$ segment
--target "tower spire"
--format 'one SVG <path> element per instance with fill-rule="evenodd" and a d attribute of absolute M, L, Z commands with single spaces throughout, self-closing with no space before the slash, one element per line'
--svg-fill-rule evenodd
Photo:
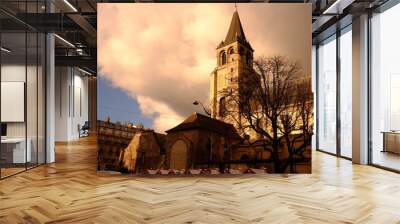
<path fill-rule="evenodd" d="M 233 14 L 230 26 L 226 37 L 224 42 L 227 44 L 237 41 L 239 38 L 239 40 L 246 41 L 246 39 L 242 25 L 237 10 L 235 10 L 234 14 Z"/>
<path fill-rule="evenodd" d="M 220 43 L 217 48 L 220 48 L 235 42 L 238 42 L 247 47 L 251 50 L 253 51 L 253 50 L 250 44 L 247 40 L 241 23 L 237 9 L 236 0 L 235 3 L 235 10 L 232 17 L 228 32 L 225 38 L 225 40 Z"/>

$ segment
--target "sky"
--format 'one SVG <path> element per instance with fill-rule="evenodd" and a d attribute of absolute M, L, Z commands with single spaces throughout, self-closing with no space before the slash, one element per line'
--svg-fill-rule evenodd
<path fill-rule="evenodd" d="M 195 111 L 202 112 L 201 107 L 192 104 L 196 99 L 207 105 L 209 96 L 209 82 L 210 74 L 216 66 L 216 48 L 221 41 L 225 39 L 234 10 L 234 4 L 209 4 L 201 3 L 169 4 L 145 3 L 125 4 L 99 3 L 98 8 L 98 70 L 99 74 L 98 91 L 98 110 L 100 119 L 110 116 L 112 121 L 140 123 L 159 132 L 163 132 L 177 125 Z M 304 75 L 311 75 L 311 4 L 286 4 L 247 3 L 236 5 L 246 37 L 255 51 L 253 57 L 278 55 L 282 55 L 299 62 L 303 69 Z"/>
<path fill-rule="evenodd" d="M 142 124 L 146 127 L 152 127 L 152 121 L 150 117 L 144 116 L 142 115 L 137 102 L 134 98 L 128 95 L 127 91 L 122 90 L 115 86 L 112 86 L 111 83 L 101 76 L 99 76 L 97 81 L 98 89 L 98 114 L 99 118 L 104 120 L 108 116 L 112 117 L 114 121 L 126 122 L 130 122 L 134 124 Z"/>

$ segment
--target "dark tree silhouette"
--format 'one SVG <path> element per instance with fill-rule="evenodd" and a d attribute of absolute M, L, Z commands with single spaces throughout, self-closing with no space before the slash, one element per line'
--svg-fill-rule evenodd
<path fill-rule="evenodd" d="M 313 122 L 313 97 L 311 89 L 311 79 L 302 75 L 298 63 L 293 62 L 282 56 L 274 56 L 269 58 L 261 57 L 254 61 L 253 70 L 248 72 L 237 79 L 238 85 L 234 84 L 224 90 L 222 94 L 226 102 L 225 120 L 232 122 L 242 135 L 256 136 L 256 141 L 263 141 L 269 144 L 264 144 L 264 149 L 270 152 L 273 164 L 274 172 L 283 173 L 289 168 L 291 172 L 295 172 L 294 168 L 297 161 L 305 160 L 304 153 L 306 148 L 311 146 L 311 141 Z M 280 154 L 281 147 L 287 147 L 288 152 L 288 156 L 283 158 Z"/>

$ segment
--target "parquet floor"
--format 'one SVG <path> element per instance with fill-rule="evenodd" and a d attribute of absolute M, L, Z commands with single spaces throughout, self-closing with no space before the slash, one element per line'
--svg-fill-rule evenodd
<path fill-rule="evenodd" d="M 352 165 L 350 161 L 340 159 L 321 153 L 313 152 L 313 175 L 264 175 L 260 176 L 248 175 L 237 177 L 192 177 L 180 178 L 174 177 L 150 178 L 101 174 L 96 174 L 96 152 L 94 138 L 67 144 L 57 144 L 57 163 L 40 167 L 7 179 L 0 181 L 0 223 L 173 223 L 297 223 L 400 223 L 400 175 L 368 166 Z"/>
<path fill-rule="evenodd" d="M 1 168 L 1 173 L 2 177 L 6 177 L 17 173 L 20 172 L 25 171 L 25 167 L 21 168 L 23 167 L 19 167 L 15 168 L 16 167 L 8 168 L 3 168 L 5 167 Z"/>

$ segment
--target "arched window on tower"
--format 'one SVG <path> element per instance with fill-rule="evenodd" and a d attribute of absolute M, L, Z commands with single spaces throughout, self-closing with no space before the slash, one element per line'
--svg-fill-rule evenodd
<path fill-rule="evenodd" d="M 229 57 L 229 61 L 234 61 L 234 50 L 232 46 L 228 51 Z"/>
<path fill-rule="evenodd" d="M 226 55 L 225 51 L 222 51 L 220 55 L 221 65 L 222 65 L 226 64 L 226 58 L 227 60 Z"/>
<path fill-rule="evenodd" d="M 246 56 L 246 61 L 247 65 L 251 66 L 252 64 L 252 57 L 250 52 L 248 52 Z"/>
<path fill-rule="evenodd" d="M 221 97 L 219 103 L 219 115 L 220 117 L 224 117 L 226 113 L 226 104 L 225 97 Z"/>

